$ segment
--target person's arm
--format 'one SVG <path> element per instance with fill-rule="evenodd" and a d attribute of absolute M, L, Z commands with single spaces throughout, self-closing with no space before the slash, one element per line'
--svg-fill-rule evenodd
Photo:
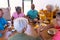
<path fill-rule="evenodd" d="M 46 27 L 41 31 L 47 30 L 51 28 L 54 28 L 54 26 L 49 24 L 48 23 L 47 27 Z"/>
<path fill-rule="evenodd" d="M 12 15 L 11 22 L 11 23 L 13 27 L 13 22 L 14 18 Z"/>
<path fill-rule="evenodd" d="M 48 30 L 49 29 L 54 27 L 49 25 L 47 26 L 49 27 L 45 27 L 41 29 L 40 26 L 37 30 L 37 32 L 40 37 L 43 37 L 41 38 L 45 40 L 46 39 L 45 36 L 44 31 Z"/>
<path fill-rule="evenodd" d="M 24 16 L 28 19 L 29 19 L 29 16 L 28 15 Z"/>
<path fill-rule="evenodd" d="M 53 18 L 53 13 L 51 13 L 51 21 Z"/>
<path fill-rule="evenodd" d="M 29 20 L 30 20 L 29 13 L 28 11 L 26 18 Z"/>
<path fill-rule="evenodd" d="M 8 21 L 4 18 L 3 21 L 4 19 L 3 24 L 6 28 L 7 27 L 9 26 L 9 25 Z"/>
<path fill-rule="evenodd" d="M 37 19 L 38 17 L 38 20 L 40 20 L 39 15 L 38 13 L 37 17 L 38 15 Z"/>
<path fill-rule="evenodd" d="M 1 33 L 5 33 L 6 32 L 6 28 L 9 26 L 7 20 L 4 18 L 3 17 L 3 22 L 4 30 L 2 30 L 0 31 Z"/>
<path fill-rule="evenodd" d="M 41 26 L 37 29 L 38 31 L 39 32 L 43 32 L 41 31 L 47 30 L 51 28 L 54 28 L 54 26 L 50 24 L 48 24 L 48 25 L 44 27 L 45 26 Z M 42 27 L 42 28 L 41 29 L 41 27 Z"/>
<path fill-rule="evenodd" d="M 51 28 L 54 28 L 56 23 L 56 19 L 52 19 L 54 20 L 51 20 L 51 23 L 46 25 L 48 26 L 43 29 L 46 30 L 47 30 Z"/>

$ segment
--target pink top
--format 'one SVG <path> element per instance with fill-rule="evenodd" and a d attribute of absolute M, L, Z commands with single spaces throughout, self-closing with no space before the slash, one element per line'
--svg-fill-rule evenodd
<path fill-rule="evenodd" d="M 24 13 L 17 14 L 17 12 L 13 12 L 15 13 L 12 15 L 14 18 L 15 19 L 20 17 L 24 17 Z"/>
<path fill-rule="evenodd" d="M 58 30 L 54 36 L 53 36 L 52 40 L 60 40 L 60 26 L 59 26 L 54 27 Z"/>

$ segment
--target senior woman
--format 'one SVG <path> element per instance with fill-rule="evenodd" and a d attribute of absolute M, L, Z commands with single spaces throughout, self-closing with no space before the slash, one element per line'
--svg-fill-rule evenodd
<path fill-rule="evenodd" d="M 32 26 L 31 26 L 26 18 L 18 18 L 14 20 L 14 27 L 17 32 L 14 36 L 12 36 L 7 40 L 40 40 L 42 39 L 38 38 L 38 35 Z"/>

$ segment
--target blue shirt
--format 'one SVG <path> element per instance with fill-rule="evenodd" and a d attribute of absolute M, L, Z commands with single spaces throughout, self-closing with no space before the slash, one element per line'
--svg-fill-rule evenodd
<path fill-rule="evenodd" d="M 3 18 L 0 18 L 0 30 L 4 30 L 4 27 L 6 23 L 7 25 L 7 21 Z"/>
<path fill-rule="evenodd" d="M 34 19 L 38 17 L 38 11 L 36 10 L 30 10 L 29 12 L 28 10 L 27 16 L 31 17 L 30 18 L 30 19 Z"/>

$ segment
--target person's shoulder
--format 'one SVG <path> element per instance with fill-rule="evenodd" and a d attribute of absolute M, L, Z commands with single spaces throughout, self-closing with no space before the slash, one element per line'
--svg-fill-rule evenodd
<path fill-rule="evenodd" d="M 37 12 L 39 11 L 37 10 L 33 10 Z"/>
<path fill-rule="evenodd" d="M 48 10 L 44 10 L 42 11 L 46 11 Z"/>
<path fill-rule="evenodd" d="M 3 17 L 2 16 L 2 20 L 7 23 L 7 20 Z"/>
<path fill-rule="evenodd" d="M 30 10 L 26 13 L 28 14 L 33 10 Z"/>
<path fill-rule="evenodd" d="M 31 10 L 27 11 L 29 12 L 33 11 Z"/>
<path fill-rule="evenodd" d="M 13 14 L 16 14 L 18 12 L 13 12 Z"/>
<path fill-rule="evenodd" d="M 42 10 L 39 10 L 39 13 L 43 12 L 45 10 L 40 9 Z"/>
<path fill-rule="evenodd" d="M 41 10 L 43 9 L 39 10 L 39 12 L 44 10 Z"/>
<path fill-rule="evenodd" d="M 2 20 L 6 20 L 6 19 L 2 17 Z"/>
<path fill-rule="evenodd" d="M 13 18 L 17 13 L 18 12 L 15 12 L 12 14 Z"/>
<path fill-rule="evenodd" d="M 34 10 L 34 13 L 35 11 L 38 15 L 38 10 Z"/>

